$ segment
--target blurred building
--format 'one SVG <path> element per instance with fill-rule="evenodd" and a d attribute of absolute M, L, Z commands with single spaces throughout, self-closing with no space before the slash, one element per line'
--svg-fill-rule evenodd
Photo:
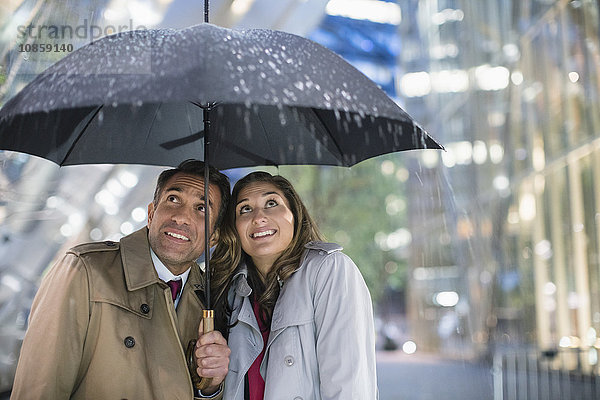
<path fill-rule="evenodd" d="M 400 57 L 403 71 L 397 83 L 406 108 L 442 141 L 448 150 L 439 156 L 428 154 L 412 166 L 409 195 L 411 199 L 412 269 L 408 309 L 414 336 L 422 339 L 422 347 L 464 354 L 467 348 L 475 357 L 500 348 L 529 347 L 540 350 L 578 349 L 580 367 L 591 369 L 597 365 L 598 335 L 600 328 L 600 185 L 600 140 L 599 82 L 600 60 L 598 2 L 585 0 L 563 1 L 538 0 L 473 2 L 428 0 L 400 2 L 403 14 L 400 32 L 404 42 Z M 453 301 L 442 305 L 437 299 L 450 291 Z M 563 358 L 563 364 L 577 367 L 577 357 Z M 451 322 L 451 329 L 442 329 Z"/>

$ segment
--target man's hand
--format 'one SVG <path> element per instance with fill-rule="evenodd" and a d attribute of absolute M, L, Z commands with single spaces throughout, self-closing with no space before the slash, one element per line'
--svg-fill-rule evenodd
<path fill-rule="evenodd" d="M 210 386 L 202 390 L 203 394 L 209 395 L 217 391 L 220 385 L 223 381 L 228 371 L 230 350 L 225 339 L 219 331 L 212 331 L 207 333 L 203 333 L 203 320 L 199 326 L 198 338 L 194 352 L 198 375 L 203 378 L 212 378 Z"/>

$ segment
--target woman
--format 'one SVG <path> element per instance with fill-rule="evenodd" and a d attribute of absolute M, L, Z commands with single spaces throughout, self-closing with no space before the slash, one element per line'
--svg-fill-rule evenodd
<path fill-rule="evenodd" d="M 216 315 L 224 317 L 214 322 L 228 340 L 231 351 L 229 370 L 225 383 L 224 400 L 337 399 L 352 399 L 367 400 L 377 398 L 373 315 L 370 295 L 362 277 L 352 260 L 341 252 L 341 246 L 322 242 L 317 228 L 295 190 L 285 178 L 264 172 L 254 172 L 241 179 L 234 187 L 220 242 L 213 255 L 213 287 Z"/>

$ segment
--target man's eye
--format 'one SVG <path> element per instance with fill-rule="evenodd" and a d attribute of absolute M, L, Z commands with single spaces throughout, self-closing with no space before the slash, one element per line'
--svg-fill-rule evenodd
<path fill-rule="evenodd" d="M 167 201 L 172 202 L 177 202 L 178 200 L 177 196 L 173 195 L 170 195 L 167 197 Z"/>
<path fill-rule="evenodd" d="M 197 210 L 201 212 L 205 212 L 205 205 L 203 204 L 198 206 L 197 205 Z"/>

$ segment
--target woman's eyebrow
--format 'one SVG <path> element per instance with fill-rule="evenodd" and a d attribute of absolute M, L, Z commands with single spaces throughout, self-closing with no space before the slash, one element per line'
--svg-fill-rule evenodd
<path fill-rule="evenodd" d="M 268 191 L 270 192 L 266 192 L 262 194 L 261 193 L 261 197 L 264 197 L 275 194 L 276 195 L 280 196 L 280 194 L 274 191 Z M 244 198 L 237 201 L 236 205 L 238 205 L 243 202 L 246 201 L 248 201 L 248 198 Z"/>

